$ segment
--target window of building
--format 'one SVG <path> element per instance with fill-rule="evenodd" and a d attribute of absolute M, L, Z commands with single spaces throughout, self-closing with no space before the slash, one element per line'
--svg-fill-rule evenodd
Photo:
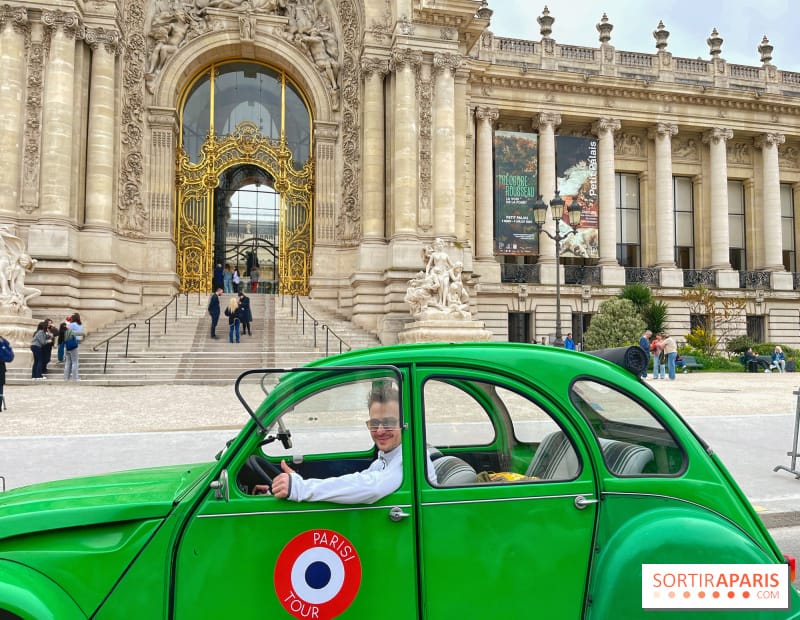
<path fill-rule="evenodd" d="M 748 315 L 746 318 L 747 337 L 756 343 L 760 343 L 765 342 L 765 333 L 764 316 Z"/>
<path fill-rule="evenodd" d="M 744 183 L 740 181 L 728 181 L 729 248 L 729 257 L 732 270 L 747 271 L 745 233 L 745 200 Z"/>
<path fill-rule="evenodd" d="M 695 330 L 696 328 L 707 329 L 710 325 L 710 318 L 708 315 L 700 314 L 696 314 L 692 313 L 690 316 L 690 332 Z"/>
<path fill-rule="evenodd" d="M 780 189 L 781 216 L 782 238 L 782 258 L 785 269 L 790 272 L 796 272 L 796 264 L 795 227 L 793 191 L 791 184 L 781 184 Z"/>
<path fill-rule="evenodd" d="M 617 198 L 617 259 L 620 265 L 627 267 L 639 267 L 641 263 L 640 220 L 640 192 L 638 175 L 617 173 L 615 177 L 615 183 Z"/>
<path fill-rule="evenodd" d="M 688 177 L 673 177 L 673 186 L 675 217 L 676 265 L 682 269 L 694 269 L 694 231 L 693 186 L 692 179 Z"/>

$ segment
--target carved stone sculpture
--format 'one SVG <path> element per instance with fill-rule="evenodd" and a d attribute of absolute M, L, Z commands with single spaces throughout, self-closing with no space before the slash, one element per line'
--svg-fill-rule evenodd
<path fill-rule="evenodd" d="M 463 280 L 463 264 L 459 261 L 453 262 L 445 250 L 443 241 L 437 238 L 432 245 L 424 249 L 426 268 L 410 281 L 404 301 L 409 304 L 412 316 L 418 320 L 447 320 L 460 319 L 471 320 L 472 316 L 469 310 L 469 295 Z"/>
<path fill-rule="evenodd" d="M 0 226 L 0 308 L 4 308 L 7 313 L 9 309 L 15 314 L 24 314 L 27 310 L 27 302 L 42 293 L 39 289 L 26 286 L 24 282 L 26 275 L 34 270 L 37 261 L 26 252 L 22 240 L 11 233 L 7 226 Z"/>

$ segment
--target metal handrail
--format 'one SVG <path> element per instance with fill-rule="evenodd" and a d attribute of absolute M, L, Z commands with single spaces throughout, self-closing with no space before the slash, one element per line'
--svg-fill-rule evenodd
<path fill-rule="evenodd" d="M 339 336 L 326 324 L 319 321 L 303 306 L 301 301 L 296 295 L 292 295 L 290 299 L 290 316 L 294 316 L 297 322 L 301 322 L 301 333 L 305 336 L 305 320 L 307 316 L 313 324 L 313 345 L 316 350 L 317 346 L 317 326 L 325 333 L 325 357 L 330 355 L 330 335 L 339 341 L 339 353 L 342 353 L 345 346 L 347 350 L 352 350 L 352 347 Z"/>
<path fill-rule="evenodd" d="M 136 323 L 132 322 L 127 325 L 111 336 L 92 347 L 92 351 L 97 351 L 99 347 L 105 344 L 105 352 L 103 374 L 105 374 L 107 369 L 108 354 L 110 341 L 123 332 L 127 332 L 124 357 L 128 356 L 129 343 L 130 335 L 130 331 L 132 328 L 136 328 Z"/>
<path fill-rule="evenodd" d="M 321 328 L 325 334 L 325 356 L 327 357 L 329 354 L 329 340 L 328 336 L 331 335 L 339 341 L 339 353 L 341 354 L 343 350 L 342 346 L 347 347 L 347 350 L 351 350 L 352 348 L 349 344 L 345 343 L 327 324 L 323 324 Z"/>
<path fill-rule="evenodd" d="M 179 305 L 178 300 L 181 294 L 185 295 L 186 299 L 186 313 L 188 317 L 189 293 L 176 293 L 165 306 L 164 306 L 144 321 L 148 328 L 147 341 L 147 347 L 149 348 L 151 344 L 151 325 L 152 319 L 159 315 L 160 313 L 164 312 L 164 334 L 168 333 L 167 332 L 168 312 L 165 311 L 175 302 L 175 321 L 178 321 L 178 307 Z M 198 294 L 198 301 L 199 299 L 199 292 Z"/>
<path fill-rule="evenodd" d="M 313 347 L 317 348 L 317 328 L 319 325 L 319 321 L 311 315 L 308 311 L 302 304 L 300 300 L 296 295 L 292 295 L 290 307 L 290 316 L 294 316 L 296 321 L 301 323 L 301 333 L 305 336 L 305 320 L 307 315 L 313 324 Z"/>

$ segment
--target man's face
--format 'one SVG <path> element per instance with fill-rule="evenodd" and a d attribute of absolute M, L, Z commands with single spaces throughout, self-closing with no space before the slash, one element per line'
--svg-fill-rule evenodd
<path fill-rule="evenodd" d="M 369 409 L 370 427 L 370 433 L 373 440 L 379 449 L 385 452 L 389 452 L 401 444 L 401 432 L 399 426 L 399 405 L 397 401 L 391 401 L 387 402 L 373 402 Z"/>

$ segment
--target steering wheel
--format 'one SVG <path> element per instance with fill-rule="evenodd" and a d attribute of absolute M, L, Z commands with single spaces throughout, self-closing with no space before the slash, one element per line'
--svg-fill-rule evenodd
<path fill-rule="evenodd" d="M 273 478 L 283 472 L 279 467 L 270 461 L 258 455 L 251 455 L 247 460 L 247 465 L 257 478 L 259 483 L 268 485 L 271 488 Z"/>

